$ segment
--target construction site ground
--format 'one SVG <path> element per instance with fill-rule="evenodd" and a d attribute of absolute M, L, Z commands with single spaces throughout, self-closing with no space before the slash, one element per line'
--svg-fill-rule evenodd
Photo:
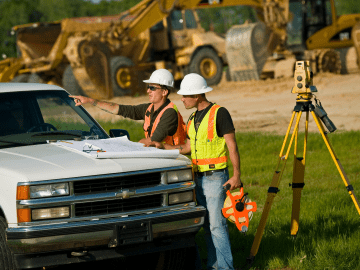
<path fill-rule="evenodd" d="M 226 81 L 224 74 L 222 81 L 217 85 L 213 87 L 213 91 L 207 93 L 208 100 L 216 103 L 227 108 L 232 116 L 234 123 L 237 132 L 247 131 L 268 132 L 273 132 L 279 134 L 285 134 L 296 102 L 296 94 L 292 94 L 291 90 L 294 85 L 294 78 L 270 79 L 260 81 L 230 82 Z M 321 102 L 329 117 L 339 130 L 360 130 L 360 73 L 356 73 L 343 75 L 338 75 L 327 73 L 318 74 L 314 77 L 313 84 L 317 87 L 318 91 L 315 95 Z M 123 117 L 112 115 L 90 105 L 86 104 L 85 108 L 98 120 L 110 121 L 115 122 Z M 116 103 L 134 105 L 148 102 L 148 95 L 143 95 L 136 97 L 115 97 L 109 101 Z M 186 123 L 190 114 L 196 109 L 186 110 L 183 106 L 180 95 L 176 95 L 176 90 L 168 96 L 178 107 Z M 317 127 L 310 116 L 309 131 L 312 132 L 318 131 Z M 302 123 L 306 117 L 302 117 Z"/>

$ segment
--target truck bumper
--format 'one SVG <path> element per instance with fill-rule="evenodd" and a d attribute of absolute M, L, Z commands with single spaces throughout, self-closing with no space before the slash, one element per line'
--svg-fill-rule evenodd
<path fill-rule="evenodd" d="M 7 237 L 7 245 L 13 253 L 18 267 L 21 268 L 29 268 L 79 262 L 84 261 L 84 257 L 92 258 L 90 260 L 97 260 L 114 258 L 161 251 L 190 246 L 194 243 L 193 237 L 203 224 L 206 211 L 204 207 L 198 206 L 197 207 L 185 208 L 164 212 L 159 212 L 143 215 L 106 219 L 93 220 L 87 221 L 27 227 L 8 228 L 6 231 Z M 148 233 L 151 235 L 150 239 L 145 240 L 142 236 L 143 232 L 134 231 L 130 233 L 129 241 L 121 243 L 116 241 L 119 237 L 119 228 L 133 224 L 141 224 L 145 223 L 149 225 Z M 114 239 L 117 244 L 114 246 Z"/>

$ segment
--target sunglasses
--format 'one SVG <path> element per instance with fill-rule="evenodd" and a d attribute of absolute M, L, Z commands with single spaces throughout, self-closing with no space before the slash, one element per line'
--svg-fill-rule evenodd
<path fill-rule="evenodd" d="M 158 89 L 163 89 L 158 87 L 148 85 L 147 88 L 147 89 L 151 89 L 149 90 L 154 91 Z"/>

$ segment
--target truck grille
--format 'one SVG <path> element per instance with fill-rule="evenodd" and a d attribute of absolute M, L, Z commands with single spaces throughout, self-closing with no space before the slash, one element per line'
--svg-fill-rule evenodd
<path fill-rule="evenodd" d="M 97 179 L 80 181 L 74 181 L 74 194 L 83 194 L 97 192 L 104 192 L 115 191 L 125 189 L 134 189 L 155 186 L 159 185 L 161 181 L 161 175 L 160 171 L 155 173 L 139 174 L 134 175 L 120 176 L 101 179 Z"/>
<path fill-rule="evenodd" d="M 101 215 L 115 213 L 127 212 L 140 210 L 144 210 L 153 208 L 157 208 L 162 206 L 162 194 L 158 194 L 154 195 L 136 198 L 124 199 L 91 202 L 87 203 L 79 203 L 75 204 L 75 216 L 79 217 L 84 216 Z"/>

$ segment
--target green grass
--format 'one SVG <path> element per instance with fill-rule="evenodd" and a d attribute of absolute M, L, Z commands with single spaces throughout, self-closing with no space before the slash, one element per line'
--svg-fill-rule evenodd
<path fill-rule="evenodd" d="M 291 151 L 279 187 L 280 191 L 275 197 L 258 251 L 252 269 L 360 269 L 360 263 L 358 259 L 360 244 L 360 222 L 358 212 L 347 191 L 338 171 L 322 138 L 319 133 L 309 133 L 305 173 L 305 186 L 302 192 L 300 212 L 300 223 L 297 238 L 290 236 L 290 224 L 292 208 L 292 189 L 288 184 L 292 182 L 293 164 L 293 148 Z M 237 141 L 241 157 L 242 180 L 251 199 L 257 202 L 258 208 L 251 223 L 247 236 L 239 233 L 234 224 L 229 223 L 231 241 L 235 267 L 240 267 L 246 264 L 246 259 L 249 255 L 267 196 L 267 191 L 274 173 L 284 137 L 272 134 L 250 133 L 237 133 Z M 360 195 L 360 132 L 337 132 L 328 135 L 335 152 L 356 192 Z M 305 134 L 299 134 L 298 152 L 302 153 L 303 138 Z"/>
<path fill-rule="evenodd" d="M 359 215 L 353 202 L 347 191 L 338 171 L 322 138 L 319 133 L 310 133 L 308 137 L 308 143 L 305 174 L 305 186 L 302 192 L 300 212 L 300 223 L 297 238 L 290 236 L 290 224 L 292 208 L 292 189 L 288 184 L 292 182 L 293 162 L 293 150 L 291 150 L 279 187 L 280 191 L 275 198 L 266 225 L 260 246 L 251 269 L 360 269 L 359 251 L 360 247 L 360 222 Z M 245 191 L 253 201 L 257 201 L 258 209 L 250 223 L 248 234 L 244 235 L 237 230 L 235 224 L 229 222 L 229 228 L 235 268 L 241 268 L 245 265 L 251 249 L 267 196 L 267 191 L 275 170 L 284 137 L 279 135 L 249 132 L 236 134 L 241 160 L 242 179 Z M 343 167 L 354 190 L 360 200 L 360 131 L 347 132 L 337 131 L 328 136 L 335 152 Z M 133 141 L 137 141 L 144 137 L 141 124 L 130 121 L 121 121 L 116 124 L 100 122 L 107 132 L 111 128 L 122 128 L 128 130 Z M 196 237 L 203 263 L 206 259 L 206 249 L 203 237 L 204 233 L 202 229 Z M 302 153 L 303 138 L 305 134 L 299 133 L 298 153 Z"/>

